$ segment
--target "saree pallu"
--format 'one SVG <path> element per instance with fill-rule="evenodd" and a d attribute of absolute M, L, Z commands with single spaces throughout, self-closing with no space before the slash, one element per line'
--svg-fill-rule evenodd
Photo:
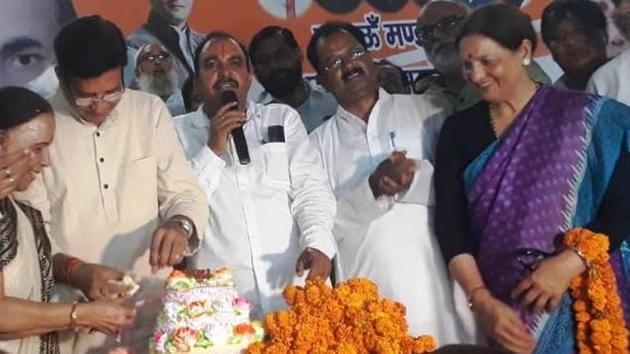
<path fill-rule="evenodd" d="M 541 87 L 535 94 L 502 137 L 487 148 L 465 169 L 464 178 L 471 224 L 471 233 L 478 246 L 476 257 L 485 284 L 495 297 L 512 306 L 530 329 L 540 327 L 541 333 L 538 339 L 537 353 L 571 353 L 574 349 L 575 326 L 572 313 L 570 296 L 565 295 L 559 308 L 547 316 L 529 313 L 510 298 L 510 293 L 541 259 L 554 253 L 564 232 L 575 227 L 582 227 L 594 219 L 620 155 L 630 151 L 630 108 L 617 102 L 597 96 L 545 87 Z M 626 323 L 630 323 L 630 251 L 627 238 L 618 250 L 610 254 L 624 308 Z"/>

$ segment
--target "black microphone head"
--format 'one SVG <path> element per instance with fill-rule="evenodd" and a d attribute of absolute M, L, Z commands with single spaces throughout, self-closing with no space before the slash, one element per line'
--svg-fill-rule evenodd
<path fill-rule="evenodd" d="M 221 92 L 222 102 L 224 105 L 233 102 L 238 102 L 238 98 L 235 92 L 236 91 L 228 90 Z"/>

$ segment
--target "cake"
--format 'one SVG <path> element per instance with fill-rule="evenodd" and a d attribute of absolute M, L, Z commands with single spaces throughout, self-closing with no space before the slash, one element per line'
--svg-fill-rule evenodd
<path fill-rule="evenodd" d="M 250 312 L 252 305 L 247 299 L 237 293 L 231 271 L 223 268 L 213 272 L 209 270 L 173 271 L 168 277 L 165 287 L 166 293 L 163 299 L 163 308 L 158 318 L 156 330 L 151 341 L 151 353 L 160 354 L 202 353 L 223 354 L 240 353 L 251 344 L 263 340 L 264 331 L 260 322 L 250 321 Z"/>

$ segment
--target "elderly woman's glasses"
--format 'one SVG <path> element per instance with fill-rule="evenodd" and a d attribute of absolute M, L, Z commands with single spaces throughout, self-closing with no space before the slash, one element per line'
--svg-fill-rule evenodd
<path fill-rule="evenodd" d="M 357 46 L 349 50 L 344 56 L 337 56 L 325 61 L 321 66 L 321 72 L 327 72 L 336 69 L 340 68 L 344 62 L 350 62 L 355 60 L 363 56 L 367 53 L 366 49 L 362 46 Z"/>
<path fill-rule="evenodd" d="M 433 25 L 428 25 L 420 26 L 416 27 L 415 32 L 418 39 L 421 44 L 433 40 L 437 39 L 439 37 L 449 33 L 455 29 L 465 18 L 465 16 L 449 16 L 440 20 Z"/>
<path fill-rule="evenodd" d="M 109 103 L 116 103 L 122 96 L 124 92 L 124 88 L 122 88 L 115 92 L 110 93 L 106 94 L 101 97 L 85 97 L 75 98 L 74 101 L 75 105 L 81 107 L 85 107 L 90 106 L 94 104 L 99 101 Z"/>

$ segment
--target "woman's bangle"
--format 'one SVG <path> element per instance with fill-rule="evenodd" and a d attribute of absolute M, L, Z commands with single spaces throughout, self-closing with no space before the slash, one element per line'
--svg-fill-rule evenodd
<path fill-rule="evenodd" d="M 473 297 L 477 291 L 482 290 L 486 290 L 488 289 L 484 286 L 480 286 L 473 288 L 469 293 L 467 299 L 468 303 L 468 307 L 472 310 L 473 310 Z"/>
<path fill-rule="evenodd" d="M 571 251 L 579 257 L 586 268 L 587 270 L 591 268 L 591 264 L 586 257 L 583 252 L 582 252 L 578 249 L 576 247 L 572 247 L 570 246 L 566 248 Z"/>
<path fill-rule="evenodd" d="M 64 266 L 62 272 L 63 281 L 68 285 L 73 287 L 73 282 L 72 275 L 73 271 L 81 264 L 83 263 L 82 261 L 77 258 L 73 257 L 70 257 L 65 261 Z"/>
<path fill-rule="evenodd" d="M 78 317 L 77 308 L 79 303 L 80 302 L 76 301 L 72 304 L 72 306 L 69 317 L 70 321 L 68 329 L 72 331 L 77 331 L 77 323 Z"/>

